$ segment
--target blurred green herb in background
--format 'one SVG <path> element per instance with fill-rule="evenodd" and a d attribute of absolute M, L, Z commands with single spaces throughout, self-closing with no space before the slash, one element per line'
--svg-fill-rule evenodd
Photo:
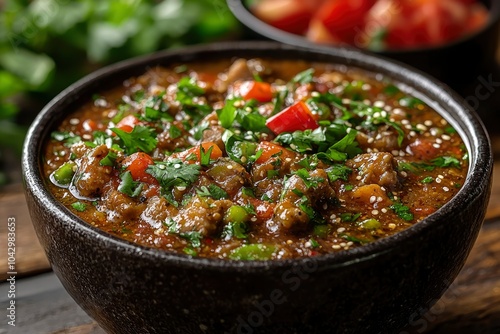
<path fill-rule="evenodd" d="M 86 74 L 104 65 L 158 50 L 237 37 L 239 25 L 228 9 L 225 0 L 112 0 L 106 1 L 84 0 L 37 0 L 33 1 L 11 0 L 4 2 L 0 0 L 0 163 L 9 150 L 19 156 L 27 127 L 41 107 L 63 89 Z M 0 185 L 8 182 L 4 168 L 0 166 Z"/>

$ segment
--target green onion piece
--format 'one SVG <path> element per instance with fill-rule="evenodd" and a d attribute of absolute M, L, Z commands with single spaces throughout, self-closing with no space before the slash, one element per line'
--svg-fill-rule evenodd
<path fill-rule="evenodd" d="M 239 247 L 231 251 L 229 258 L 233 260 L 267 260 L 271 259 L 273 255 L 276 251 L 276 247 L 272 245 L 256 244 L 248 244 Z"/>
<path fill-rule="evenodd" d="M 62 165 L 50 175 L 50 180 L 57 186 L 64 187 L 69 185 L 75 173 L 74 169 L 75 163 L 71 162 L 67 162 Z"/>
<path fill-rule="evenodd" d="M 235 222 L 239 223 L 244 222 L 248 220 L 249 215 L 246 209 L 242 206 L 237 205 L 233 205 L 228 209 L 224 218 L 224 221 L 228 223 L 229 222 Z"/>
<path fill-rule="evenodd" d="M 372 230 L 374 230 L 380 228 L 381 224 L 379 221 L 373 218 L 359 222 L 359 226 L 365 229 Z"/>

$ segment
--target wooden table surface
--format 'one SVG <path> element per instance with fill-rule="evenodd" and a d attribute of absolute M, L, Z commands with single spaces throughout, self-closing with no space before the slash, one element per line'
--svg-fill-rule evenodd
<path fill-rule="evenodd" d="M 33 230 L 20 183 L 0 189 L 0 293 L 1 316 L 0 325 L 0 334 L 9 333 L 37 333 L 60 334 L 67 333 L 90 334 L 101 334 L 105 332 L 90 318 L 79 307 L 69 296 L 53 273 Z M 405 330 L 410 333 L 479 333 L 483 334 L 500 333 L 500 120 L 496 123 L 486 122 L 492 143 L 495 160 L 492 191 L 485 222 L 465 266 L 453 284 L 431 310 L 422 310 L 423 317 Z M 16 300 L 18 307 L 16 327 L 7 326 L 4 307 L 8 302 L 7 295 L 8 285 L 6 281 L 8 269 L 6 244 L 7 222 L 9 217 L 16 217 L 16 283 L 17 291 Z M 500 102 L 495 102 L 490 112 L 500 113 Z M 492 93 L 491 99 L 500 101 L 500 92 L 496 91 Z"/>

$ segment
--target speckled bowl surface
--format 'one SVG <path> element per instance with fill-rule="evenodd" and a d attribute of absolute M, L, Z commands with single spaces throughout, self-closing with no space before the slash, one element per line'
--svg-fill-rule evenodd
<path fill-rule="evenodd" d="M 33 224 L 54 271 L 69 293 L 85 311 L 109 333 L 389 333 L 415 322 L 444 292 L 461 269 L 482 225 L 490 192 L 492 169 L 492 155 L 489 141 L 483 125 L 476 115 L 458 95 L 439 82 L 411 68 L 354 50 L 337 48 L 318 48 L 314 50 L 272 43 L 235 42 L 227 44 L 204 45 L 159 53 L 119 63 L 96 72 L 82 79 L 61 93 L 44 108 L 33 123 L 26 138 L 22 161 L 26 195 Z M 194 258 L 138 246 L 109 235 L 81 220 L 54 199 L 47 189 L 41 172 L 43 146 L 58 123 L 96 92 L 118 85 L 125 79 L 143 72 L 149 66 L 195 61 L 207 62 L 225 57 L 270 57 L 276 59 L 302 59 L 342 64 L 384 74 L 435 108 L 460 132 L 470 153 L 470 168 L 468 178 L 460 191 L 451 201 L 425 220 L 402 232 L 359 248 L 328 255 L 293 260 L 244 262 Z"/>

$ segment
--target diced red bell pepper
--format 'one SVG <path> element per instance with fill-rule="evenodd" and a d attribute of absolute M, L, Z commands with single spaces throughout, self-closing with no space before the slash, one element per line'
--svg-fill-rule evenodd
<path fill-rule="evenodd" d="M 123 166 L 125 166 L 127 171 L 130 171 L 132 178 L 136 181 L 140 181 L 145 182 L 151 184 L 157 184 L 157 180 L 153 176 L 146 172 L 149 165 L 153 165 L 154 163 L 153 159 L 147 154 L 143 152 L 136 152 L 127 157 L 123 161 Z"/>
<path fill-rule="evenodd" d="M 293 159 L 295 155 L 290 151 L 278 144 L 266 141 L 263 141 L 258 144 L 256 151 L 263 151 L 259 157 L 255 162 L 258 164 L 264 163 L 269 160 L 272 156 L 282 152 L 279 157 L 282 159 L 290 158 Z"/>
<path fill-rule="evenodd" d="M 305 102 L 300 101 L 269 118 L 266 122 L 266 126 L 277 135 L 283 132 L 293 132 L 298 130 L 301 131 L 308 129 L 316 129 L 319 125 Z"/>
<path fill-rule="evenodd" d="M 132 132 L 132 131 L 136 124 L 138 124 L 140 122 L 138 118 L 136 116 L 132 115 L 128 115 L 118 122 L 115 127 L 120 129 L 126 132 Z"/>
<path fill-rule="evenodd" d="M 196 146 L 181 152 L 172 154 L 172 157 L 180 159 L 189 163 L 197 163 L 195 162 L 201 163 L 201 153 L 200 144 Z M 215 160 L 222 157 L 223 153 L 216 143 L 212 142 L 205 142 L 201 144 L 203 148 L 204 152 L 208 152 L 212 148 L 210 155 L 210 160 Z M 188 159 L 194 154 L 197 159 Z"/>
<path fill-rule="evenodd" d="M 235 93 L 240 96 L 245 100 L 255 99 L 256 100 L 263 103 L 268 102 L 272 100 L 273 96 L 272 88 L 270 84 L 265 82 L 249 81 L 245 81 L 239 85 L 236 89 Z"/>

